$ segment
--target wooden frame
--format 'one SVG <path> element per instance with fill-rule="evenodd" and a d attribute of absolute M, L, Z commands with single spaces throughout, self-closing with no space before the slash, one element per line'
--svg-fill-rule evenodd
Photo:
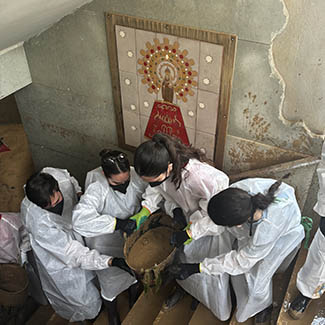
<path fill-rule="evenodd" d="M 158 21 L 111 13 L 106 13 L 106 20 L 109 60 L 111 73 L 113 94 L 115 108 L 117 129 L 119 146 L 128 150 L 133 151 L 134 147 L 130 146 L 125 143 L 123 118 L 118 64 L 118 60 L 115 30 L 115 25 L 119 25 L 132 28 L 159 33 L 168 34 L 184 38 L 212 43 L 223 46 L 223 60 L 221 72 L 221 81 L 219 97 L 219 105 L 215 140 L 214 161 L 217 168 L 223 168 L 223 160 L 229 114 L 231 92 L 237 41 L 237 36 L 233 34 L 218 33 L 214 31 L 202 30 L 189 27 L 171 24 Z"/>

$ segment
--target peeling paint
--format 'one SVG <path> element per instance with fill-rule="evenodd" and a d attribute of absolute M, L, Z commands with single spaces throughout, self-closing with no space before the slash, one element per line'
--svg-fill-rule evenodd
<path fill-rule="evenodd" d="M 303 120 L 290 121 L 284 117 L 283 110 L 285 95 L 286 89 L 286 85 L 284 80 L 282 76 L 276 67 L 273 54 L 273 43 L 276 37 L 280 35 L 286 28 L 289 21 L 289 13 L 286 4 L 286 0 L 279 0 L 283 6 L 283 13 L 286 18 L 284 25 L 278 31 L 271 34 L 271 45 L 270 45 L 268 58 L 271 69 L 270 77 L 277 79 L 279 83 L 283 90 L 280 98 L 279 111 L 279 119 L 286 125 L 291 126 L 299 126 L 303 128 L 307 132 L 308 136 L 312 138 L 316 138 L 325 139 L 325 134 L 317 134 L 310 130 L 310 129 Z"/>

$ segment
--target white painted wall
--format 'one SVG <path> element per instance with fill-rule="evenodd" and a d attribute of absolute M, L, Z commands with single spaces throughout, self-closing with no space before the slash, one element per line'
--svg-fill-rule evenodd
<path fill-rule="evenodd" d="M 38 34 L 43 31 L 66 15 L 72 13 L 74 10 L 91 1 L 92 0 L 0 0 L 0 51 L 28 39 L 33 36 Z"/>

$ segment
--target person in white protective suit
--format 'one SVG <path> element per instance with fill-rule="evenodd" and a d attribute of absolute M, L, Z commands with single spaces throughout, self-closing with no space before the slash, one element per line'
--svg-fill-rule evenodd
<path fill-rule="evenodd" d="M 111 256 L 101 255 L 95 250 L 91 250 L 84 245 L 82 237 L 72 230 L 72 210 L 78 199 L 77 194 L 82 191 L 77 182 L 66 170 L 53 168 L 45 168 L 40 172 L 32 175 L 27 182 L 25 188 L 26 195 L 21 204 L 21 217 L 30 238 L 30 242 L 36 261 L 43 290 L 56 313 L 70 321 L 82 321 L 95 318 L 101 307 L 101 301 L 99 293 L 93 282 L 95 274 L 91 270 L 108 269 L 114 260 Z"/>
<path fill-rule="evenodd" d="M 296 283 L 299 293 L 290 305 L 289 312 L 290 316 L 295 319 L 299 319 L 303 317 L 305 311 L 313 299 L 317 299 L 321 297 L 325 290 L 325 213 L 325 141 L 322 148 L 322 158 L 317 170 L 319 184 L 319 188 L 317 202 L 313 210 L 321 217 L 319 227 L 309 248 L 306 260 L 303 266 L 298 273 Z"/>
<path fill-rule="evenodd" d="M 159 204 L 163 199 L 165 211 L 184 227 L 188 224 L 187 231 L 175 232 L 171 239 L 172 245 L 181 246 L 186 245 L 180 249 L 179 260 L 185 263 L 193 263 L 200 262 L 206 256 L 213 257 L 231 250 L 230 236 L 226 233 L 223 234 L 224 227 L 215 225 L 207 214 L 207 205 L 210 198 L 222 190 L 228 187 L 229 180 L 226 174 L 208 164 L 208 160 L 200 150 L 183 145 L 176 139 L 163 134 L 156 134 L 151 140 L 143 143 L 136 150 L 134 160 L 136 172 L 150 185 L 143 196 L 142 209 L 136 217 L 147 215 L 159 209 Z M 165 301 L 165 308 L 172 308 L 184 295 L 182 288 L 205 305 L 221 320 L 230 318 L 231 306 L 229 287 L 229 276 L 225 273 L 215 277 L 203 273 L 195 275 L 190 279 L 180 282 L 176 292 Z M 210 236 L 217 233 L 221 236 Z M 190 230 L 192 238 L 188 236 Z"/>
<path fill-rule="evenodd" d="M 112 151 L 104 149 L 100 152 L 101 158 L 101 166 L 89 172 L 86 177 L 85 192 L 76 206 L 73 212 L 73 226 L 75 231 L 84 236 L 88 247 L 97 249 L 101 253 L 122 258 L 124 257 L 123 253 L 124 239 L 121 232 L 131 234 L 136 228 L 136 221 L 128 218 L 139 211 L 141 207 L 141 199 L 147 185 L 147 183 L 143 182 L 130 165 L 126 154 L 119 151 Z M 129 290 L 129 305 L 132 306 L 135 301 L 137 293 L 137 286 L 135 277 L 128 273 L 132 273 L 123 260 L 124 270 L 115 267 L 97 272 L 101 288 L 101 294 L 108 310 L 109 320 L 109 324 L 119 324 L 119 317 L 116 308 L 116 296 L 127 289 Z"/>
<path fill-rule="evenodd" d="M 206 258 L 196 264 L 180 264 L 171 266 L 169 272 L 178 279 L 190 278 L 197 273 L 218 276 L 225 273 L 230 275 L 237 301 L 236 318 L 238 322 L 243 322 L 255 315 L 255 324 L 270 324 L 272 307 L 272 277 L 277 270 L 284 265 L 288 266 L 295 255 L 300 244 L 304 237 L 304 230 L 301 224 L 301 214 L 295 197 L 294 190 L 291 186 L 271 179 L 253 178 L 243 180 L 233 184 L 227 189 L 214 196 L 208 204 L 208 213 L 212 220 L 218 225 L 226 226 L 227 231 L 234 237 L 233 250 L 225 254 L 212 258 Z"/>

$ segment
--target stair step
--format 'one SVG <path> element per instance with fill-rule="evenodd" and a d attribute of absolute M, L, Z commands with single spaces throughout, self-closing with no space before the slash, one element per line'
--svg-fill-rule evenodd
<path fill-rule="evenodd" d="M 296 281 L 297 275 L 305 261 L 309 249 L 301 248 L 293 271 L 281 310 L 276 324 L 283 325 L 291 325 L 312 324 L 319 325 L 325 323 L 325 294 L 319 299 L 312 301 L 307 310 L 304 316 L 301 320 L 293 320 L 287 312 L 289 304 L 298 294 L 298 290 L 296 286 Z"/>
<path fill-rule="evenodd" d="M 58 314 L 54 313 L 51 317 L 46 323 L 48 325 L 64 325 L 69 324 L 69 321 L 59 316 Z"/>
<path fill-rule="evenodd" d="M 47 322 L 51 317 L 54 313 L 54 312 L 53 308 L 49 305 L 44 305 L 46 306 L 40 306 L 34 313 L 26 324 L 29 325 L 35 325 L 46 324 Z"/>
<path fill-rule="evenodd" d="M 153 325 L 188 325 L 191 318 L 194 312 L 190 309 L 193 298 L 190 295 L 186 294 L 182 300 L 177 303 L 174 307 L 169 310 L 167 310 L 161 309 L 159 313 L 153 323 Z"/>
<path fill-rule="evenodd" d="M 175 282 L 161 288 L 157 293 L 150 291 L 146 293 L 144 292 L 142 293 L 133 307 L 129 312 L 124 320 L 122 324 L 125 325 L 152 325 L 156 317 L 159 312 L 164 301 L 168 296 L 175 285 Z"/>
<path fill-rule="evenodd" d="M 209 309 L 202 304 L 200 303 L 194 313 L 189 323 L 189 325 L 203 325 L 201 324 L 208 325 L 224 325 L 228 324 L 228 321 L 221 321 L 217 318 L 214 315 Z"/>

